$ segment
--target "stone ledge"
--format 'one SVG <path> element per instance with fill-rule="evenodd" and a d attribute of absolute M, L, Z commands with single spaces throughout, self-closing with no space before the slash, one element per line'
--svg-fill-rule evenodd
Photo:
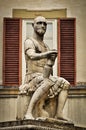
<path fill-rule="evenodd" d="M 19 93 L 18 87 L 14 86 L 15 87 L 9 86 L 10 87 L 4 86 L 0 86 L 0 97 L 4 98 L 4 97 L 8 98 L 15 97 L 15 99 L 18 95 L 18 91 Z M 78 85 L 80 86 L 72 86 L 69 91 L 69 97 L 71 97 L 71 95 L 78 96 L 76 95 L 80 96 L 78 95 L 84 95 L 82 96 L 86 97 L 86 85 L 80 85 L 82 86 Z"/>
<path fill-rule="evenodd" d="M 72 97 L 70 96 L 75 97 L 86 97 L 86 86 L 74 86 L 76 87 L 71 87 L 69 91 L 69 97 Z"/>
<path fill-rule="evenodd" d="M 57 120 L 50 118 L 47 120 L 47 119 L 43 121 L 44 120 L 26 120 L 12 121 L 4 122 L 0 122 L 0 130 L 75 130 L 74 124 L 72 123 L 65 122 Z"/>

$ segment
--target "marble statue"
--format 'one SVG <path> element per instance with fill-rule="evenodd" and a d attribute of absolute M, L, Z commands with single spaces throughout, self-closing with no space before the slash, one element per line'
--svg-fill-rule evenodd
<path fill-rule="evenodd" d="M 31 37 L 25 40 L 24 47 L 25 56 L 26 64 L 26 72 L 24 84 L 23 84 L 19 87 L 19 91 L 21 95 L 23 94 L 27 95 L 30 93 L 32 93 L 30 100 L 28 104 L 27 109 L 24 116 L 24 119 L 33 119 L 33 120 L 37 118 L 52 118 L 67 121 L 68 119 L 64 117 L 63 113 L 63 109 L 67 99 L 69 87 L 70 87 L 70 83 L 65 79 L 61 77 L 57 76 L 54 77 L 53 74 L 53 69 L 52 69 L 55 62 L 55 60 L 58 54 L 57 50 L 53 49 L 54 50 L 50 50 L 48 46 L 44 43 L 43 38 L 44 40 L 44 35 L 46 31 L 47 27 L 47 21 L 43 16 L 39 16 L 35 18 L 33 23 L 32 25 L 34 30 L 33 33 L 33 37 Z M 35 108 L 37 110 L 34 112 Z M 36 113 L 37 111 L 37 115 Z"/>

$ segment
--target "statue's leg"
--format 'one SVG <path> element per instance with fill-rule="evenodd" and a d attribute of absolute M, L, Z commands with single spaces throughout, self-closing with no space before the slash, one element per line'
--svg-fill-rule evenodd
<path fill-rule="evenodd" d="M 33 108 L 34 110 L 36 103 L 37 105 L 38 100 L 39 102 L 41 98 L 44 97 L 49 90 L 52 84 L 52 81 L 46 78 L 45 80 L 44 78 L 44 80 L 39 88 L 37 88 L 37 89 L 34 93 L 31 99 L 30 103 L 28 107 L 28 109 L 25 116 L 25 119 L 34 119 L 32 112 L 33 114 Z"/>
<path fill-rule="evenodd" d="M 37 118 L 40 119 L 49 118 L 49 114 L 45 109 L 45 101 L 47 97 L 48 93 L 44 94 L 43 96 L 37 104 Z"/>
<path fill-rule="evenodd" d="M 70 86 L 69 82 L 65 82 L 63 87 L 61 91 L 59 92 L 58 97 L 58 103 L 56 115 L 56 118 L 62 120 L 66 120 L 67 122 L 68 119 L 64 117 L 63 112 L 64 107 L 67 100 L 68 94 L 68 90 Z"/>
<path fill-rule="evenodd" d="M 63 109 L 65 105 L 67 99 L 68 93 L 68 91 L 67 90 L 63 90 L 59 93 L 58 98 L 58 104 L 56 116 L 58 119 L 66 120 L 65 119 L 63 115 Z"/>

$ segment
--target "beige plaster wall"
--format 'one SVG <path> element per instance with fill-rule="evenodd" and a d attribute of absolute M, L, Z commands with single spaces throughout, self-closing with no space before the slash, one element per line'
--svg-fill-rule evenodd
<path fill-rule="evenodd" d="M 16 120 L 16 116 L 17 106 L 17 98 L 11 98 L 13 97 L 9 98 L 5 97 L 7 98 L 0 98 L 0 122 L 7 121 L 9 121 Z"/>
<path fill-rule="evenodd" d="M 45 1 L 39 0 L 0 0 L 0 85 L 2 82 L 2 61 L 3 53 L 2 55 L 3 43 L 3 17 L 12 17 L 12 9 L 19 9 L 36 10 L 41 10 L 58 9 L 67 9 L 67 17 L 75 17 L 76 19 L 76 69 L 76 76 L 77 82 L 86 82 L 86 71 L 85 67 L 86 63 L 86 57 L 85 59 L 86 53 L 86 42 L 85 44 L 86 38 L 86 26 L 85 22 L 86 18 L 86 0 L 43 0 Z"/>
<path fill-rule="evenodd" d="M 64 111 L 64 115 L 73 121 L 74 125 L 76 126 L 85 127 L 86 129 L 86 108 L 84 104 L 86 102 L 86 98 L 84 95 L 83 97 L 81 96 L 78 97 L 77 95 L 76 97 L 75 96 L 68 98 L 68 99 L 65 105 Z M 0 122 L 7 121 L 11 121 L 16 120 L 17 106 L 17 98 L 12 97 L 10 98 L 5 97 L 3 98 L 0 97 Z M 21 107 L 20 111 L 20 113 L 22 109 Z"/>

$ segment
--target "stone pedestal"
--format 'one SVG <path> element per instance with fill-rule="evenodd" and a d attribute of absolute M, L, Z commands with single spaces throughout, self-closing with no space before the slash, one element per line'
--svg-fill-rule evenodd
<path fill-rule="evenodd" d="M 57 120 L 51 119 L 45 119 L 47 120 L 42 121 L 44 120 L 26 120 L 14 121 L 4 122 L 0 123 L 0 130 L 75 130 L 74 124 L 73 123 L 69 123 Z"/>

